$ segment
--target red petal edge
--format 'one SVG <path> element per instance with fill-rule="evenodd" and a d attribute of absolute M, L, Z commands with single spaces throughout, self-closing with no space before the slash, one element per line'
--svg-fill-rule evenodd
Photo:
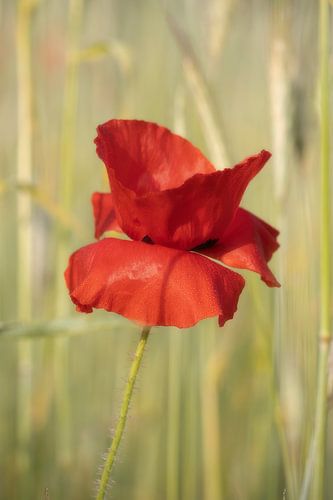
<path fill-rule="evenodd" d="M 104 232 L 109 231 L 113 231 L 122 232 L 122 231 L 117 221 L 116 214 L 114 208 L 113 198 L 111 193 L 101 193 L 95 192 L 92 196 L 91 201 L 93 206 L 93 210 L 95 223 L 95 238 L 98 239 L 102 236 Z"/>
<path fill-rule="evenodd" d="M 232 222 L 220 239 L 219 243 L 208 249 L 200 250 L 200 253 L 218 260 L 229 266 L 253 271 L 260 274 L 263 281 L 270 287 L 279 287 L 280 285 L 269 268 L 267 263 L 279 246 L 277 239 L 279 232 L 274 228 L 262 220 L 246 210 L 239 208 Z"/>
<path fill-rule="evenodd" d="M 150 245 L 145 243 L 120 240 L 112 238 L 106 238 L 98 242 L 81 248 L 72 255 L 65 276 L 71 298 L 80 312 L 92 312 L 93 308 L 100 308 L 120 314 L 143 325 L 174 326 L 181 328 L 190 327 L 206 317 L 219 316 L 220 325 L 232 318 L 237 308 L 238 299 L 245 283 L 240 275 L 198 254 L 176 250 L 156 245 Z"/>
<path fill-rule="evenodd" d="M 124 232 L 131 238 L 140 241 L 147 235 L 157 244 L 189 251 L 211 239 L 217 239 L 225 228 L 229 225 L 235 214 L 247 185 L 262 168 L 271 155 L 266 150 L 262 152 L 247 158 L 232 168 L 205 174 L 196 174 L 189 178 L 178 188 L 159 191 L 140 196 L 123 184 L 111 169 L 110 179 L 118 221 Z"/>
<path fill-rule="evenodd" d="M 98 155 L 106 165 L 110 177 L 112 171 L 120 183 L 133 191 L 138 195 L 143 195 L 149 192 L 154 192 L 177 187 L 183 184 L 185 180 L 198 173 L 208 173 L 216 170 L 213 166 L 195 146 L 185 139 L 173 133 L 168 129 L 157 124 L 140 120 L 111 120 L 97 127 L 97 136 L 95 140 Z"/>

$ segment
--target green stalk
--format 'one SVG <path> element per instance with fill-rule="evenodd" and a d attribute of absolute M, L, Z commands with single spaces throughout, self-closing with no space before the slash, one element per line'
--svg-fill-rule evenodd
<path fill-rule="evenodd" d="M 141 363 L 144 351 L 150 331 L 150 327 L 145 327 L 142 331 L 141 335 L 134 357 L 130 370 L 129 376 L 125 388 L 121 407 L 120 414 L 112 441 L 104 466 L 100 482 L 96 500 L 103 500 L 105 497 L 111 473 L 126 423 L 129 407 L 136 379 Z"/>
<path fill-rule="evenodd" d="M 222 485 L 222 467 L 220 446 L 221 440 L 219 402 L 219 385 L 221 377 L 226 365 L 223 356 L 224 352 L 219 349 L 218 352 L 213 352 L 208 359 L 205 369 L 203 380 L 202 393 L 202 404 L 203 438 L 204 476 L 204 500 L 218 500 L 224 497 Z"/>
<path fill-rule="evenodd" d="M 319 352 L 318 367 L 317 394 L 313 440 L 309 453 L 302 490 L 302 499 L 307 499 L 309 487 L 312 479 L 311 498 L 318 500 L 323 499 L 324 489 L 324 475 L 327 429 L 328 393 L 328 374 L 329 354 L 331 338 L 330 311 L 330 301 L 331 297 L 330 282 L 331 269 L 330 256 L 331 252 L 330 235 L 330 179 L 329 114 L 329 0 L 320 0 L 319 23 L 319 45 L 320 67 L 319 79 L 320 93 L 320 139 L 321 161 L 321 259 L 320 278 L 321 282 L 320 293 L 321 297 L 320 308 Z"/>
<path fill-rule="evenodd" d="M 19 0 L 17 8 L 16 42 L 17 46 L 17 92 L 18 114 L 17 137 L 17 184 L 31 184 L 32 176 L 32 94 L 31 71 L 31 15 L 35 4 L 27 0 Z M 31 321 L 32 259 L 32 207 L 29 193 L 18 192 L 17 199 L 17 216 L 18 220 L 17 241 L 17 314 L 20 321 L 27 322 Z M 21 340 L 18 345 L 18 379 L 17 414 L 18 466 L 22 475 L 26 472 L 30 464 L 28 449 L 30 441 L 31 429 L 32 353 L 30 340 Z"/>
<path fill-rule="evenodd" d="M 329 0 L 320 0 L 319 28 L 320 46 L 320 136 L 321 158 L 321 271 L 320 275 L 321 281 L 321 300 L 320 304 L 319 361 L 318 384 L 314 438 L 315 446 L 315 452 L 313 486 L 313 498 L 317 500 L 323 498 L 325 457 L 326 443 L 327 411 L 328 373 L 329 352 L 331 336 L 330 326 L 330 281 L 331 269 L 330 256 L 331 252 L 330 237 L 330 164 L 329 123 Z"/>
<path fill-rule="evenodd" d="M 71 214 L 73 202 L 74 166 L 75 159 L 76 125 L 76 119 L 78 95 L 78 59 L 74 57 L 77 47 L 82 15 L 82 0 L 71 0 L 69 4 L 67 55 L 64 94 L 61 139 L 60 178 L 59 204 L 65 213 Z M 68 258 L 68 243 L 71 232 L 68 228 L 65 229 L 59 222 L 57 227 L 58 237 L 57 272 L 57 315 L 62 314 L 68 307 L 68 295 L 65 288 L 63 274 Z"/>
<path fill-rule="evenodd" d="M 179 382 L 179 373 L 178 368 L 181 364 L 182 345 L 181 343 L 182 339 L 180 335 L 172 333 L 169 338 L 169 356 L 168 379 L 168 414 L 167 418 L 168 424 L 168 428 L 166 472 L 166 500 L 178 500 L 179 496 L 179 489 L 180 441 L 180 422 L 181 400 L 181 388 Z"/>
<path fill-rule="evenodd" d="M 283 237 L 286 241 L 288 230 L 288 218 L 286 209 L 288 177 L 288 160 L 290 156 L 290 74 L 288 70 L 289 46 L 288 47 L 290 25 L 288 13 L 289 5 L 285 0 L 276 0 L 273 6 L 273 33 L 269 66 L 272 126 L 274 188 L 277 205 L 277 225 L 281 233 L 280 237 L 281 247 L 277 255 L 277 266 L 279 279 L 284 283 L 286 275 L 286 247 L 283 243 Z M 281 451 L 282 461 L 288 494 L 291 500 L 295 499 L 297 495 L 297 463 L 292 449 L 288 440 L 287 431 L 288 422 L 284 418 L 280 390 L 280 386 L 283 381 L 284 371 L 282 367 L 283 353 L 282 347 L 284 338 L 286 316 L 285 297 L 283 293 L 275 293 L 275 314 L 273 343 L 273 363 L 272 384 L 275 426 L 277 430 Z M 257 295 L 254 291 L 253 299 L 257 301 Z M 267 344 L 268 352 L 270 352 L 272 347 Z M 261 303 L 256 305 L 261 308 Z"/>
<path fill-rule="evenodd" d="M 65 213 L 71 214 L 73 201 L 74 167 L 75 158 L 76 120 L 78 93 L 78 62 L 75 53 L 77 49 L 82 16 L 83 0 L 70 0 L 68 14 L 67 55 L 65 81 L 61 138 L 60 179 L 59 204 Z M 61 464 L 65 467 L 71 462 L 71 451 L 70 438 L 71 434 L 70 413 L 70 402 L 68 388 L 68 339 L 64 337 L 56 340 L 54 348 L 55 388 L 56 407 L 58 422 L 58 457 Z M 67 310 L 69 303 L 67 291 L 65 287 L 63 274 L 68 260 L 71 231 L 63 226 L 58 222 L 56 229 L 58 237 L 56 272 L 56 311 L 57 317 L 62 317 Z"/>
<path fill-rule="evenodd" d="M 167 13 L 167 19 L 169 27 L 182 55 L 182 62 L 186 81 L 194 98 L 194 102 L 197 108 L 199 116 L 203 125 L 203 131 L 210 154 L 211 159 L 218 168 L 223 168 L 229 164 L 227 148 L 225 142 L 221 125 L 216 112 L 217 108 L 200 64 L 196 57 L 195 52 L 185 31 L 178 24 L 175 18 Z"/>

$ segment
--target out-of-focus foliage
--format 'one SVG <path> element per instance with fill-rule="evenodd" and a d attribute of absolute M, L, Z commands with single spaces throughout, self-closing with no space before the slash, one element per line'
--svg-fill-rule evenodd
<path fill-rule="evenodd" d="M 140 0 L 45 0 L 37 2 L 1 0 L 0 7 L 0 117 L 0 222 L 0 343 L 0 499 L 27 500 L 39 498 L 84 500 L 91 498 L 101 458 L 108 445 L 120 402 L 121 392 L 138 336 L 138 328 L 120 317 L 97 312 L 87 317 L 78 316 L 68 298 L 62 276 L 69 252 L 93 240 L 90 193 L 108 189 L 104 169 L 95 154 L 93 141 L 96 125 L 112 117 L 145 119 L 161 123 L 188 137 L 221 169 L 263 148 L 273 151 L 273 159 L 250 187 L 242 204 L 281 229 L 281 247 L 272 264 L 283 288 L 273 291 L 249 273 L 236 317 L 221 330 L 209 319 L 189 331 L 156 328 L 151 335 L 114 477 L 112 497 L 116 500 L 270 500 L 298 499 L 314 414 L 318 317 L 319 197 L 318 193 L 317 44 L 317 7 L 314 1 L 218 0 Z M 328 445 L 328 468 L 332 468 L 333 452 L 331 438 Z M 327 477 L 327 500 L 333 487 L 332 477 Z"/>

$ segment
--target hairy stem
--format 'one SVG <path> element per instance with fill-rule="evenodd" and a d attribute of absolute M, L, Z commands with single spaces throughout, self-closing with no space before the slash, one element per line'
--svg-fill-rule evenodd
<path fill-rule="evenodd" d="M 130 370 L 128 380 L 125 387 L 120 413 L 120 414 L 112 441 L 104 466 L 100 482 L 96 500 L 103 500 L 105 497 L 111 473 L 123 433 L 125 427 L 130 403 L 136 379 L 141 363 L 144 351 L 150 331 L 150 327 L 145 327 L 142 331 L 141 335 L 134 357 Z"/>

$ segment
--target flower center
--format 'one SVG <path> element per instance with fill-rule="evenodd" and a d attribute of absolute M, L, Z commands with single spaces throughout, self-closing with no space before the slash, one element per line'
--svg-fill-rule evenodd
<path fill-rule="evenodd" d="M 209 239 L 204 243 L 197 246 L 191 249 L 191 251 L 198 251 L 210 248 L 214 246 L 217 243 L 218 239 Z"/>
<path fill-rule="evenodd" d="M 144 242 L 148 244 L 154 244 L 154 242 L 147 234 L 142 240 L 142 242 Z"/>
<path fill-rule="evenodd" d="M 189 250 L 190 251 L 197 251 L 204 250 L 213 246 L 217 243 L 218 239 L 210 239 L 205 242 Z M 146 235 L 141 241 L 148 244 L 152 245 L 155 244 L 153 240 L 151 239 L 149 235 Z"/>

